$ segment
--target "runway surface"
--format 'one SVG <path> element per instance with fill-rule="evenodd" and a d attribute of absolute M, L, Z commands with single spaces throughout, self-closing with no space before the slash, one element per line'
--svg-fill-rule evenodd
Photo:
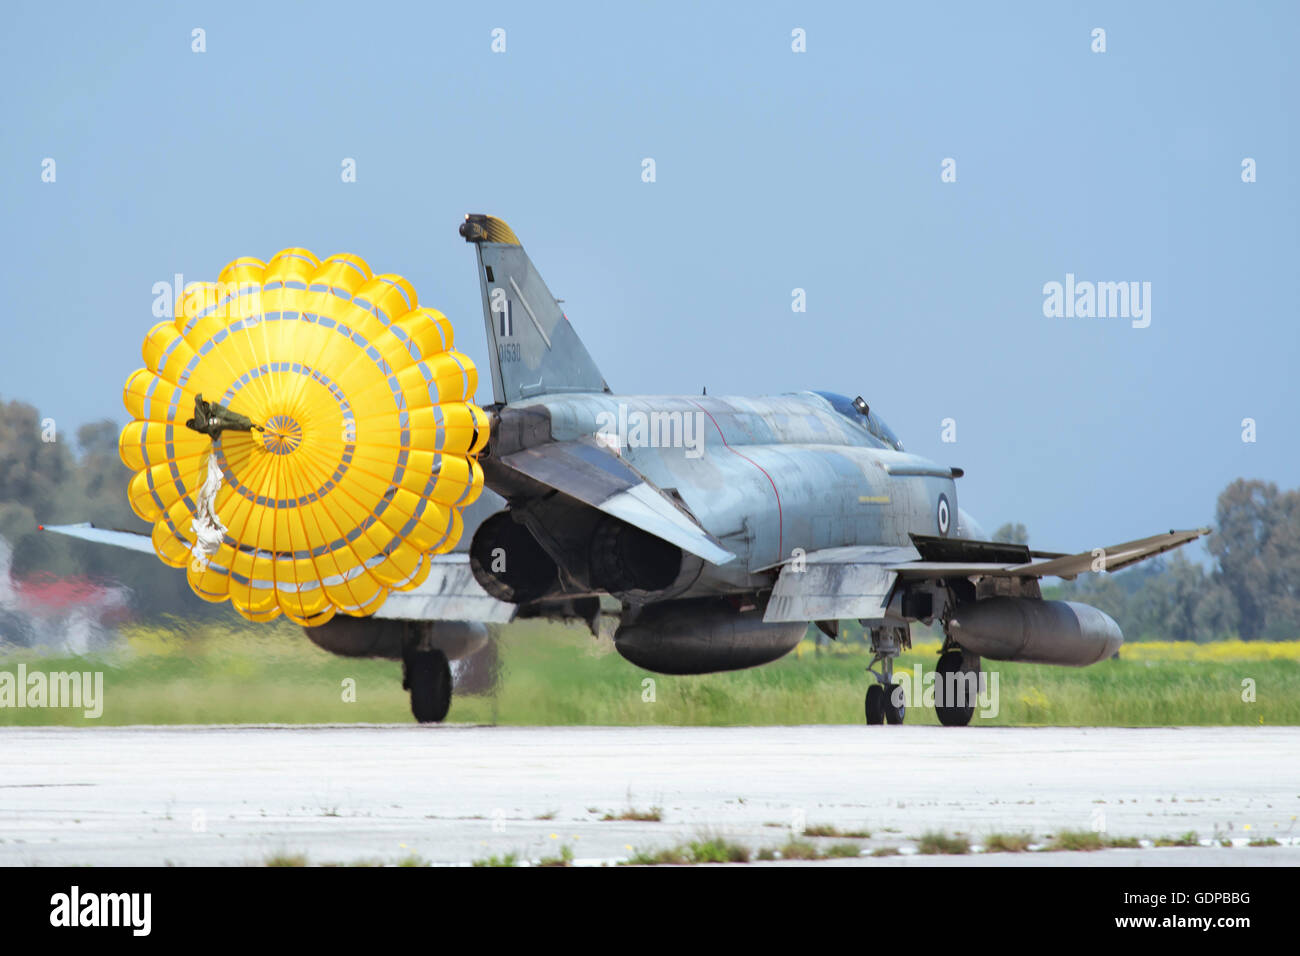
<path fill-rule="evenodd" d="M 1042 729 L 819 726 L 743 728 L 532 728 L 459 726 L 0 728 L 0 865 L 257 865 L 276 855 L 305 855 L 311 863 L 397 862 L 409 857 L 454 865 L 512 852 L 530 861 L 571 848 L 578 862 L 606 862 L 715 833 L 753 848 L 781 846 L 801 824 L 872 832 L 863 849 L 899 847 L 901 856 L 836 861 L 840 865 L 1298 865 L 1300 857 L 1300 728 Z M 1228 838 L 1238 845 L 940 857 L 915 854 L 916 838 L 926 830 L 963 831 L 976 845 L 993 832 L 1050 832 L 1101 828 L 1110 836 Z M 662 807 L 662 822 L 602 821 L 603 815 Z M 1282 840 L 1280 847 L 1248 847 L 1249 839 Z"/>

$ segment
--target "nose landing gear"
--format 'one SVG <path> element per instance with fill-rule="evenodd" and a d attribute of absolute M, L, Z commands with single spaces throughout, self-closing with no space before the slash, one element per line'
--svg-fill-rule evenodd
<path fill-rule="evenodd" d="M 904 721 L 906 710 L 903 689 L 893 681 L 893 663 L 904 647 L 910 645 L 910 629 L 905 627 L 871 628 L 870 635 L 873 658 L 867 669 L 873 676 L 876 682 L 869 686 L 865 698 L 865 720 L 868 725 L 878 725 L 882 724 L 901 725 Z M 881 670 L 874 669 L 878 663 Z"/>

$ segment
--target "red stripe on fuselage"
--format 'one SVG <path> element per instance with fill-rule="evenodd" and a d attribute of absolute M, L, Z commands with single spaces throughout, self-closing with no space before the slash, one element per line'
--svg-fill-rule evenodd
<path fill-rule="evenodd" d="M 773 490 L 778 510 L 778 551 L 777 558 L 778 562 L 784 559 L 783 538 L 783 516 L 779 492 L 775 483 L 768 472 L 759 464 L 730 446 L 725 437 L 720 427 L 710 412 L 698 403 L 691 401 L 694 405 L 706 414 L 717 429 L 724 446 L 730 451 L 757 468 L 769 482 Z"/>

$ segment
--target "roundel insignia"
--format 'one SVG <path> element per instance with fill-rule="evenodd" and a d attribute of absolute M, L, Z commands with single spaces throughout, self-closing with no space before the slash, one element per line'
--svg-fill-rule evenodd
<path fill-rule="evenodd" d="M 949 531 L 951 520 L 950 506 L 946 495 L 942 494 L 938 498 L 937 515 L 938 532 L 942 536 L 947 536 Z"/>

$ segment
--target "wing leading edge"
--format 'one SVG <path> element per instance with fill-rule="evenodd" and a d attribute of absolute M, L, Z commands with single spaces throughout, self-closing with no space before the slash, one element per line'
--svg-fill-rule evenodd
<path fill-rule="evenodd" d="M 1030 560 L 998 560 L 976 550 L 980 548 L 1021 546 L 1004 546 L 988 542 L 967 542 L 914 535 L 913 541 L 920 554 L 920 559 L 894 567 L 903 577 L 934 577 L 936 570 L 950 576 L 990 575 L 994 576 L 1039 578 L 1051 576 L 1072 579 L 1081 573 L 1096 570 L 1112 572 L 1173 549 L 1210 533 L 1211 528 L 1200 528 L 1159 534 L 1116 545 L 1070 554 L 1032 552 L 1025 548 L 1024 553 Z M 936 554 L 935 548 L 956 545 L 959 550 L 956 555 Z M 961 546 L 967 546 L 976 560 L 962 561 Z"/>
<path fill-rule="evenodd" d="M 853 546 L 817 551 L 783 563 L 764 616 L 764 622 L 785 622 L 882 618 L 897 581 L 980 576 L 1041 578 L 1051 576 L 1073 579 L 1078 574 L 1094 570 L 1115 571 L 1176 548 L 1211 532 L 1207 527 L 1156 535 L 1105 548 L 1070 554 L 1034 552 L 1024 546 L 913 535 L 911 547 Z"/>

